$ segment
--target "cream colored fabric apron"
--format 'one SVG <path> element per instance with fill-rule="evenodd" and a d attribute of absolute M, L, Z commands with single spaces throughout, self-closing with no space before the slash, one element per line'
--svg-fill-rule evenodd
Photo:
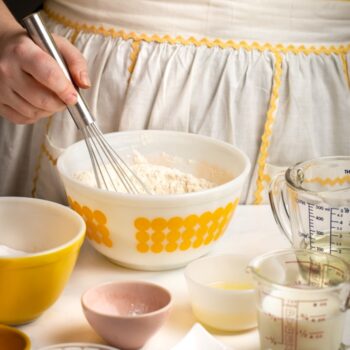
<path fill-rule="evenodd" d="M 50 0 L 45 3 L 45 15 L 51 30 L 71 40 L 87 58 L 93 87 L 83 93 L 103 132 L 138 129 L 171 129 L 207 135 L 235 144 L 248 155 L 252 163 L 252 170 L 241 198 L 242 203 L 266 203 L 268 184 L 275 173 L 294 163 L 319 156 L 350 154 L 350 81 L 349 76 L 350 54 L 350 2 L 334 0 L 218 0 L 171 0 Z M 64 202 L 65 198 L 56 170 L 56 160 L 63 149 L 81 137 L 69 115 L 65 111 L 31 126 L 14 126 L 4 120 L 0 124 L 0 147 L 2 162 L 0 173 L 0 193 L 39 197 Z"/>

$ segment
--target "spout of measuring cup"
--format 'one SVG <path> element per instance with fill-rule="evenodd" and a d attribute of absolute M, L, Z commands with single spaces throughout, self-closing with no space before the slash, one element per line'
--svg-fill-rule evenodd
<path fill-rule="evenodd" d="M 250 275 L 254 283 L 257 284 L 263 283 L 265 279 L 264 273 L 262 273 L 261 268 L 261 257 L 264 255 L 260 255 L 253 258 L 248 264 L 245 269 L 246 273 Z"/>
<path fill-rule="evenodd" d="M 247 273 L 254 279 L 252 280 L 256 280 L 258 275 L 257 270 L 258 270 L 258 266 L 259 264 L 257 263 L 259 259 L 259 256 L 255 257 L 251 260 L 249 262 L 245 269 L 246 273 Z"/>
<path fill-rule="evenodd" d="M 247 266 L 246 270 L 252 277 L 255 282 L 259 283 L 259 285 L 266 284 L 264 285 L 278 284 L 283 285 L 286 280 L 286 271 L 284 265 L 284 261 L 280 259 L 281 255 L 286 252 L 293 252 L 293 249 L 288 249 L 282 250 L 273 251 L 257 256 L 250 261 Z"/>
<path fill-rule="evenodd" d="M 245 270 L 249 275 L 253 276 L 254 270 L 252 266 L 251 265 L 247 265 L 249 266 L 246 266 Z"/>

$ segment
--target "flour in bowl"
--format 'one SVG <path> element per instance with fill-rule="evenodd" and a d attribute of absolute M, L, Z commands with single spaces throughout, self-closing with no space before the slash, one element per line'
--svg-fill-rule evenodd
<path fill-rule="evenodd" d="M 6 245 L 1 245 L 0 243 L 0 257 L 16 257 L 28 255 L 30 253 L 25 252 L 20 250 L 14 249 Z"/>
<path fill-rule="evenodd" d="M 135 174 L 145 185 L 152 194 L 178 194 L 202 191 L 214 187 L 218 185 L 218 184 L 203 178 L 200 178 L 188 173 L 175 168 L 162 165 L 150 163 L 146 158 L 139 154 L 136 154 L 134 158 L 134 164 L 129 165 L 129 166 Z M 76 172 L 73 176 L 76 180 L 88 186 L 97 187 L 97 186 L 94 174 L 92 170 Z M 116 188 L 117 192 L 125 193 L 127 192 L 123 184 L 113 170 L 110 164 L 107 165 L 108 172 L 112 175 L 112 180 Z M 141 186 L 135 180 L 135 186 L 139 189 L 139 193 L 145 193 Z M 108 175 L 104 177 L 108 179 Z"/>

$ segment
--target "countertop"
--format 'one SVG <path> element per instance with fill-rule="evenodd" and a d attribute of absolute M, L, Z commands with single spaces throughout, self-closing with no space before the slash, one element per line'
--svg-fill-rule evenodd
<path fill-rule="evenodd" d="M 80 297 L 85 290 L 100 283 L 116 280 L 133 280 L 138 279 L 157 283 L 169 289 L 173 296 L 174 302 L 171 314 L 165 324 L 148 342 L 141 350 L 169 350 L 184 337 L 196 321 L 191 309 L 187 287 L 182 268 L 174 270 L 156 272 L 138 271 L 124 268 L 112 263 L 93 249 L 86 241 L 82 248 L 76 265 L 72 275 L 64 291 L 56 303 L 39 318 L 31 323 L 20 327 L 31 339 L 34 350 L 40 349 L 40 347 L 61 343 L 78 342 L 88 342 L 106 344 L 89 325 L 83 314 L 80 302 Z M 273 250 L 290 247 L 288 240 L 280 232 L 275 222 L 269 206 L 261 206 L 239 205 L 233 219 L 224 236 L 209 254 L 235 253 L 244 254 L 251 257 Z M 218 334 L 212 333 L 218 340 L 233 350 L 259 350 L 259 338 L 257 329 L 245 332 L 232 334 Z M 350 313 L 348 311 L 345 339 L 350 344 Z"/>

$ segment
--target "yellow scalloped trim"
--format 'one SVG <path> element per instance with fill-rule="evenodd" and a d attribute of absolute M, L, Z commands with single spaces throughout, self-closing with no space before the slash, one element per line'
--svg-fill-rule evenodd
<path fill-rule="evenodd" d="M 70 38 L 70 42 L 74 45 L 78 36 L 80 32 L 79 30 L 75 29 L 73 33 Z"/>
<path fill-rule="evenodd" d="M 349 73 L 348 66 L 346 58 L 346 56 L 343 52 L 341 55 L 340 53 L 340 56 L 343 66 L 344 75 L 346 80 L 348 84 L 349 89 L 350 87 L 350 78 Z"/>
<path fill-rule="evenodd" d="M 309 179 L 305 179 L 304 182 L 307 183 L 318 183 L 324 186 L 329 186 L 342 185 L 345 183 L 350 183 L 350 175 L 346 175 L 342 177 L 328 178 L 330 177 L 325 178 L 317 177 Z"/>
<path fill-rule="evenodd" d="M 32 189 L 31 194 L 33 198 L 36 198 L 37 192 L 37 185 L 41 168 L 41 163 L 43 155 L 43 151 L 41 146 L 39 154 L 36 164 L 36 166 L 34 172 L 34 176 L 32 182 Z"/>
<path fill-rule="evenodd" d="M 32 192 L 31 190 L 32 197 L 34 197 L 35 199 L 37 192 L 37 185 L 41 168 L 41 164 L 44 153 L 44 147 L 46 148 L 44 145 L 44 140 L 41 145 L 39 155 L 37 159 L 36 166 L 34 172 L 34 176 L 32 182 Z M 52 121 L 52 116 L 50 116 L 47 121 L 46 126 L 46 133 L 47 133 L 51 125 Z"/>
<path fill-rule="evenodd" d="M 44 154 L 46 155 L 48 159 L 54 167 L 55 165 L 56 167 L 57 162 L 57 158 L 54 158 L 51 154 L 47 148 L 45 144 L 42 144 L 41 148 L 43 153 Z"/>
<path fill-rule="evenodd" d="M 131 46 L 132 49 L 130 55 L 130 60 L 131 62 L 128 68 L 128 70 L 130 73 L 130 78 L 132 73 L 135 67 L 138 56 L 140 49 L 140 41 L 134 41 Z"/>
<path fill-rule="evenodd" d="M 265 174 L 264 174 L 266 162 L 268 155 L 268 149 L 270 144 L 270 140 L 272 133 L 272 128 L 275 118 L 275 113 L 277 109 L 277 102 L 279 95 L 279 89 L 281 84 L 282 66 L 282 57 L 280 53 L 276 52 L 274 54 L 275 56 L 273 84 L 271 96 L 265 124 L 264 128 L 264 132 L 261 139 L 262 141 L 261 143 L 258 161 L 258 169 L 257 173 L 256 190 L 254 196 L 254 204 L 261 204 L 263 199 L 262 192 L 264 188 L 264 181 L 267 182 L 271 179 Z"/>
<path fill-rule="evenodd" d="M 253 50 L 278 52 L 285 53 L 290 52 L 296 54 L 302 53 L 306 55 L 313 54 L 327 54 L 325 55 L 346 53 L 350 51 L 350 44 L 336 46 L 332 45 L 328 47 L 322 45 L 318 47 L 300 45 L 300 46 L 277 44 L 274 45 L 269 43 L 261 44 L 257 42 L 249 43 L 245 41 L 236 42 L 232 40 L 223 41 L 219 39 L 211 40 L 204 38 L 199 40 L 193 37 L 190 37 L 186 39 L 181 36 L 178 36 L 174 38 L 168 35 L 160 36 L 156 34 L 150 36 L 144 33 L 140 34 L 134 33 L 136 32 L 127 33 L 123 30 L 118 31 L 113 28 L 107 29 L 101 26 L 97 27 L 93 25 L 81 24 L 71 20 L 49 9 L 47 5 L 44 5 L 44 10 L 48 17 L 65 26 L 80 31 L 107 36 L 115 38 L 121 38 L 124 40 L 129 40 L 151 42 L 188 45 L 226 48 L 245 49 L 249 51 Z"/>

